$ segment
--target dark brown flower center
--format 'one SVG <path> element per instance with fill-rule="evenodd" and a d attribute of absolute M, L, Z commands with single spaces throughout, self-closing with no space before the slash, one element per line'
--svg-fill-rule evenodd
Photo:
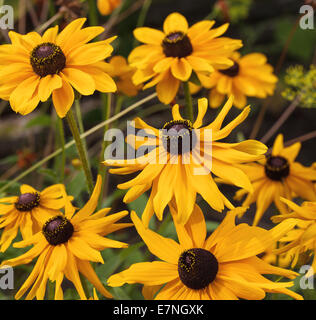
<path fill-rule="evenodd" d="M 232 67 L 231 65 L 231 67 L 227 69 L 223 69 L 219 70 L 219 72 L 225 75 L 230 77 L 234 77 L 238 75 L 239 73 L 239 64 L 236 62 L 235 61 Z"/>
<path fill-rule="evenodd" d="M 290 169 L 289 165 L 288 160 L 283 157 L 279 156 L 268 156 L 266 160 L 265 168 L 265 172 L 266 176 L 272 180 L 276 181 L 280 181 L 284 178 L 285 178 L 289 175 Z"/>
<path fill-rule="evenodd" d="M 55 246 L 56 245 L 64 243 L 68 241 L 71 237 L 74 231 L 73 225 L 71 223 L 66 217 L 59 215 L 61 216 L 56 216 L 48 220 L 44 225 L 42 229 L 42 231 L 46 239 L 49 243 L 50 244 Z"/>
<path fill-rule="evenodd" d="M 42 43 L 33 49 L 32 54 L 31 52 L 30 62 L 32 66 L 34 72 L 41 77 L 44 77 L 48 75 L 58 74 L 59 72 L 63 70 L 66 64 L 66 58 L 60 47 L 52 43 Z"/>
<path fill-rule="evenodd" d="M 192 150 L 196 143 L 196 135 L 193 128 L 192 123 L 188 120 L 173 120 L 168 122 L 163 126 L 162 131 L 162 140 L 165 150 L 171 154 L 176 155 L 181 155 L 186 153 Z"/>
<path fill-rule="evenodd" d="M 176 57 L 180 58 L 185 57 L 189 55 L 193 52 L 193 48 L 190 40 L 188 36 L 183 33 L 184 32 L 176 31 L 178 32 L 173 32 L 167 35 L 164 39 L 162 43 L 163 50 L 164 54 L 168 57 Z"/>
<path fill-rule="evenodd" d="M 178 271 L 180 279 L 184 285 L 191 289 L 198 290 L 206 288 L 209 284 L 215 280 L 218 270 L 218 262 L 215 256 L 210 252 L 204 249 L 198 248 L 194 248 L 186 251 L 182 253 L 178 261 Z"/>
<path fill-rule="evenodd" d="M 24 193 L 19 196 L 18 200 L 15 204 L 15 206 L 18 211 L 25 212 L 30 211 L 34 208 L 38 206 L 40 202 L 40 197 L 38 193 Z"/>

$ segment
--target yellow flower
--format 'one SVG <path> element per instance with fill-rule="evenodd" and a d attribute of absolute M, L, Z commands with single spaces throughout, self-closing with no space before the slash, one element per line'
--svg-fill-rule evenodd
<path fill-rule="evenodd" d="M 256 202 L 256 211 L 253 224 L 257 225 L 261 218 L 272 202 L 276 205 L 279 211 L 284 214 L 288 213 L 286 206 L 280 200 L 280 196 L 291 200 L 295 195 L 307 200 L 316 201 L 316 194 L 312 181 L 316 179 L 316 170 L 313 168 L 306 167 L 295 161 L 301 147 L 301 143 L 296 143 L 288 147 L 283 147 L 283 135 L 279 134 L 274 143 L 271 155 L 267 155 L 265 159 L 254 163 L 244 164 L 237 166 L 247 174 L 253 185 L 254 192 L 250 193 L 245 190 L 238 190 L 235 197 L 239 201 L 244 195 L 248 195 L 243 202 L 243 206 L 248 206 L 252 203 Z"/>
<path fill-rule="evenodd" d="M 247 102 L 247 96 L 261 98 L 265 98 L 269 95 L 273 94 L 278 78 L 274 75 L 272 66 L 268 64 L 265 55 L 258 53 L 253 53 L 245 55 L 241 57 L 239 52 L 235 52 L 230 56 L 234 63 L 232 67 L 217 70 L 208 77 L 200 77 L 200 80 L 203 86 L 207 88 L 211 88 L 209 99 L 211 108 L 216 108 L 220 106 L 224 100 L 225 96 L 234 95 L 234 105 L 238 108 L 242 108 L 246 106 Z"/>
<path fill-rule="evenodd" d="M 124 160 L 116 159 L 107 159 L 104 163 L 105 165 L 122 167 L 123 168 L 110 169 L 110 173 L 127 174 L 141 170 L 140 174 L 132 180 L 118 185 L 119 189 L 129 189 L 124 198 L 125 203 L 133 201 L 146 191 L 151 189 L 151 193 L 142 217 L 145 224 L 148 225 L 150 219 L 155 212 L 159 220 L 162 219 L 164 209 L 171 200 L 175 201 L 179 211 L 178 221 L 185 224 L 193 209 L 197 192 L 201 195 L 214 210 L 222 211 L 225 207 L 234 208 L 228 199 L 221 193 L 213 179 L 212 173 L 219 177 L 227 179 L 237 186 L 252 192 L 252 186 L 246 174 L 235 166 L 239 163 L 243 163 L 260 159 L 267 149 L 265 145 L 255 140 L 247 140 L 240 143 L 226 143 L 216 141 L 223 139 L 229 135 L 234 128 L 244 121 L 250 111 L 249 107 L 245 108 L 234 120 L 222 127 L 223 122 L 233 103 L 233 97 L 231 97 L 213 122 L 207 126 L 203 126 L 203 119 L 208 107 L 207 99 L 198 99 L 198 116 L 193 124 L 188 120 L 181 117 L 179 110 L 179 105 L 174 105 L 172 109 L 173 120 L 166 123 L 161 130 L 151 127 L 139 118 L 134 119 L 136 128 L 142 129 L 149 134 L 146 140 L 139 142 L 136 135 L 127 136 L 128 142 L 137 149 L 146 146 L 149 150 L 148 154 L 131 159 Z"/>
<path fill-rule="evenodd" d="M 263 252 L 276 241 L 296 223 L 291 220 L 280 224 L 269 231 L 258 227 L 253 227 L 246 224 L 235 225 L 235 218 L 237 213 L 246 209 L 244 208 L 237 208 L 227 213 L 225 218 L 219 226 L 210 236 L 206 238 L 206 227 L 203 213 L 199 207 L 195 205 L 194 211 L 186 225 L 181 225 L 174 221 L 178 237 L 179 243 L 169 238 L 165 238 L 145 227 L 134 212 L 130 215 L 137 230 L 151 253 L 161 260 L 157 261 L 135 263 L 126 270 L 111 276 L 108 280 L 108 285 L 114 287 L 121 286 L 126 283 L 130 284 L 139 283 L 156 290 L 160 285 L 160 289 L 154 298 L 159 300 L 235 300 L 239 298 L 254 300 L 264 299 L 266 292 L 286 294 L 296 299 L 302 299 L 302 297 L 286 288 L 293 286 L 293 282 L 279 282 L 275 283 L 265 278 L 262 274 L 274 274 L 293 279 L 297 276 L 296 272 L 272 266 L 260 259 L 257 255 Z M 171 208 L 174 214 L 177 209 Z M 148 296 L 152 295 L 147 290 Z"/>
<path fill-rule="evenodd" d="M 99 12 L 103 15 L 108 15 L 112 13 L 121 3 L 121 0 L 97 0 L 97 5 Z"/>
<path fill-rule="evenodd" d="M 116 88 L 115 81 L 103 70 L 106 64 L 103 60 L 109 56 L 113 49 L 110 43 L 114 38 L 91 43 L 87 43 L 104 31 L 104 27 L 90 27 L 81 29 L 87 18 L 81 18 L 73 21 L 58 34 L 58 26 L 48 29 L 42 36 L 35 32 L 31 32 L 25 35 L 21 35 L 12 31 L 8 32 L 12 43 L 0 46 L 0 62 L 1 66 L 0 77 L 0 99 L 9 100 L 12 108 L 15 112 L 25 115 L 33 111 L 41 101 L 47 101 L 51 95 L 54 106 L 59 117 L 64 117 L 74 102 L 74 92 L 73 88 L 83 95 L 91 95 L 96 90 L 103 92 L 114 92 Z"/>
<path fill-rule="evenodd" d="M 308 277 L 314 275 L 316 268 L 316 202 L 303 202 L 301 206 L 300 206 L 293 202 L 281 197 L 281 201 L 285 203 L 290 208 L 290 213 L 286 214 L 276 215 L 271 218 L 273 222 L 277 223 L 284 220 L 295 219 L 296 221 L 296 227 L 289 231 L 288 231 L 286 235 L 280 239 L 282 246 L 281 248 L 275 251 L 275 254 L 283 254 L 291 251 L 292 262 L 290 266 L 294 267 L 297 263 L 302 254 L 307 254 L 308 257 L 313 257 L 311 268 L 305 276 Z"/>
<path fill-rule="evenodd" d="M 155 86 L 159 98 L 161 102 L 168 104 L 173 100 L 177 93 L 181 81 L 185 82 L 189 80 L 193 71 L 199 74 L 207 75 L 214 71 L 214 67 L 226 68 L 232 66 L 233 62 L 228 57 L 232 52 L 242 46 L 242 42 L 225 37 L 219 37 L 228 29 L 228 23 L 214 29 L 211 29 L 215 22 L 207 20 L 199 22 L 190 27 L 185 17 L 178 13 L 172 13 L 165 19 L 162 31 L 151 28 L 145 27 L 138 28 L 134 30 L 134 35 L 136 39 L 144 44 L 137 47 L 131 52 L 128 59 L 130 64 L 138 69 L 132 79 L 136 85 L 141 83 L 148 82 L 143 89 Z"/>
<path fill-rule="evenodd" d="M 0 228 L 3 229 L 0 241 L 1 252 L 5 251 L 16 237 L 19 229 L 24 240 L 28 238 L 40 230 L 42 225 L 47 219 L 60 213 L 60 209 L 64 208 L 71 205 L 70 201 L 72 197 L 65 196 L 65 187 L 61 184 L 56 184 L 46 188 L 41 192 L 28 185 L 25 184 L 20 187 L 20 195 L 0 199 Z"/>
<path fill-rule="evenodd" d="M 114 56 L 109 60 L 108 70 L 108 74 L 115 80 L 117 87 L 117 92 L 129 96 L 136 96 L 138 92 L 142 87 L 142 85 L 137 86 L 133 83 L 132 78 L 133 74 L 134 74 L 136 69 L 132 67 L 127 63 L 126 59 L 122 56 Z"/>
<path fill-rule="evenodd" d="M 106 248 L 124 248 L 128 246 L 124 243 L 106 238 L 104 236 L 114 231 L 130 226 L 130 224 L 122 223 L 115 224 L 116 221 L 127 215 L 128 211 L 123 211 L 118 213 L 106 216 L 111 208 L 105 208 L 93 214 L 97 206 L 101 188 L 102 178 L 98 176 L 95 188 L 91 197 L 84 207 L 74 214 L 74 210 L 67 206 L 65 216 L 61 213 L 48 219 L 43 226 L 41 231 L 26 240 L 15 243 L 14 246 L 18 248 L 34 245 L 30 250 L 18 257 L 2 262 L 2 266 L 5 265 L 15 266 L 30 263 L 34 258 L 38 257 L 35 265 L 31 273 L 14 298 L 19 299 L 28 291 L 26 299 L 32 299 L 35 297 L 39 300 L 44 299 L 47 280 L 55 283 L 55 299 L 63 299 L 63 293 L 61 285 L 65 277 L 73 283 L 81 299 L 87 299 L 80 279 L 79 272 L 90 281 L 93 286 L 105 297 L 111 298 L 111 295 L 103 286 L 92 267 L 90 261 L 95 262 L 104 263 L 100 251 Z"/>

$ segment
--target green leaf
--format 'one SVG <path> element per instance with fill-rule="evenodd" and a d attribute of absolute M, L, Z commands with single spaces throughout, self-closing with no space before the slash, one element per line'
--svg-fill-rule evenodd
<path fill-rule="evenodd" d="M 134 211 L 138 214 L 141 214 L 144 210 L 148 201 L 148 196 L 144 193 L 135 200 L 132 202 L 128 204 L 129 209 Z"/>
<path fill-rule="evenodd" d="M 114 287 L 112 288 L 113 294 L 113 296 L 116 298 L 114 299 L 121 300 L 132 300 L 121 287 Z"/>
<path fill-rule="evenodd" d="M 58 174 L 53 169 L 47 168 L 40 168 L 36 171 L 40 174 L 44 176 L 49 180 L 54 183 L 56 183 L 58 180 Z"/>
<path fill-rule="evenodd" d="M 67 185 L 67 192 L 68 194 L 73 196 L 76 200 L 79 197 L 80 193 L 86 189 L 84 172 L 83 171 L 79 171 L 74 177 Z"/>
<path fill-rule="evenodd" d="M 189 78 L 189 82 L 191 82 L 196 85 L 199 86 L 201 86 L 201 83 L 195 71 L 192 71 L 191 77 Z"/>
<path fill-rule="evenodd" d="M 38 116 L 37 116 L 28 121 L 25 126 L 26 128 L 30 128 L 35 126 L 48 127 L 51 125 L 51 117 L 49 115 L 43 114 Z"/>

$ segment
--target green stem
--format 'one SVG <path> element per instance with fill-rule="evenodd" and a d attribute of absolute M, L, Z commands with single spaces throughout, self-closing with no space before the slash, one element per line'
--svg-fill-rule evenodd
<path fill-rule="evenodd" d="M 80 100 L 79 99 L 75 99 L 75 107 L 76 115 L 78 123 L 80 135 L 82 135 L 84 132 L 84 128 L 83 121 L 80 104 Z M 83 144 L 83 146 L 85 149 L 86 154 L 88 154 L 87 149 L 86 139 L 84 138 L 82 138 Z M 89 158 L 87 160 L 90 168 L 90 163 Z"/>
<path fill-rule="evenodd" d="M 119 114 L 121 111 L 122 105 L 124 100 L 124 96 L 122 95 L 117 95 L 116 103 L 115 106 L 114 111 L 114 115 Z M 117 126 L 117 122 L 115 122 L 114 125 L 115 128 Z"/>
<path fill-rule="evenodd" d="M 189 87 L 189 82 L 187 81 L 185 82 L 183 82 L 184 92 L 186 105 L 187 111 L 187 116 L 190 121 L 193 121 L 193 110 L 192 99 Z"/>
<path fill-rule="evenodd" d="M 57 117 L 57 122 L 59 134 L 61 148 L 62 150 L 61 158 L 60 171 L 60 182 L 62 182 L 64 181 L 65 163 L 66 159 L 65 154 L 65 137 L 63 123 L 61 118 Z"/>
<path fill-rule="evenodd" d="M 70 109 L 67 114 L 66 117 L 68 123 L 71 131 L 74 138 L 77 149 L 82 165 L 85 174 L 88 190 L 91 195 L 93 191 L 93 181 L 91 171 L 89 166 L 87 154 L 82 140 L 80 136 L 79 130 L 75 119 L 73 113 L 72 109 Z"/>
<path fill-rule="evenodd" d="M 75 106 L 76 114 L 78 122 L 80 133 L 81 135 L 84 131 L 83 122 L 82 117 L 80 105 L 80 103 L 78 99 L 76 99 L 75 102 Z"/>
<path fill-rule="evenodd" d="M 140 13 L 137 21 L 136 28 L 142 27 L 144 25 L 147 14 L 152 2 L 152 0 L 145 0 Z M 133 47 L 137 46 L 138 42 L 136 38 L 135 40 L 134 38 Z"/>
<path fill-rule="evenodd" d="M 107 189 L 107 169 L 102 163 L 104 160 L 104 153 L 108 142 L 104 140 L 104 137 L 106 132 L 109 128 L 109 124 L 107 124 L 104 129 L 103 141 L 102 142 L 101 152 L 99 157 L 99 161 L 98 172 L 101 175 L 102 179 L 101 191 L 99 199 L 99 207 L 101 206 L 104 194 Z M 111 112 L 112 93 L 108 93 L 106 94 L 102 94 L 102 98 L 104 106 L 103 113 L 103 118 L 105 121 L 110 118 Z"/>
<path fill-rule="evenodd" d="M 104 107 L 103 118 L 105 121 L 110 118 L 111 112 L 111 102 L 112 98 L 111 97 L 111 93 L 109 93 L 105 95 L 102 95 L 102 99 L 104 104 Z M 102 170 L 103 171 L 104 166 L 100 163 L 105 160 L 102 158 L 104 157 L 104 153 L 107 143 L 104 139 L 104 135 L 103 137 L 103 138 L 100 156 L 99 159 L 99 174 Z M 109 128 L 109 124 L 106 124 L 104 128 L 104 134 L 107 133 L 106 132 Z"/>
<path fill-rule="evenodd" d="M 91 26 L 98 26 L 98 11 L 96 5 L 96 0 L 89 0 L 89 21 Z"/>

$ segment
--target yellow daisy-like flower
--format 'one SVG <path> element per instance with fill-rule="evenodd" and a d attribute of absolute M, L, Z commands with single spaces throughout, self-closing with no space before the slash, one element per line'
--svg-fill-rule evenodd
<path fill-rule="evenodd" d="M 61 209 L 71 205 L 72 197 L 65 196 L 65 187 L 61 184 L 56 184 L 46 188 L 42 191 L 38 191 L 29 185 L 24 184 L 20 188 L 20 195 L 18 196 L 7 197 L 0 199 L 0 228 L 3 229 L 0 241 L 1 252 L 5 251 L 16 237 L 19 229 L 24 240 L 28 238 L 40 230 L 44 222 L 51 217 L 59 214 L 60 210 Z"/>
<path fill-rule="evenodd" d="M 97 5 L 99 12 L 103 15 L 108 15 L 112 13 L 121 3 L 121 0 L 97 0 Z"/>
<path fill-rule="evenodd" d="M 162 31 L 151 28 L 145 27 L 138 28 L 134 30 L 134 35 L 136 39 L 144 44 L 137 47 L 131 52 L 128 59 L 130 64 L 138 69 L 132 79 L 136 85 L 142 83 L 147 82 L 143 89 L 155 86 L 160 101 L 168 105 L 175 97 L 179 88 L 180 82 L 185 82 L 189 80 L 193 71 L 199 74 L 203 74 L 207 75 L 214 71 L 214 67 L 226 68 L 232 66 L 233 62 L 228 57 L 233 51 L 241 47 L 243 42 L 225 37 L 219 37 L 228 29 L 228 23 L 214 29 L 211 29 L 215 22 L 206 20 L 197 23 L 190 27 L 185 17 L 178 13 L 172 13 L 165 19 Z"/>
<path fill-rule="evenodd" d="M 302 255 L 306 253 L 311 259 L 312 256 L 312 264 L 310 269 L 306 275 L 308 277 L 314 275 L 316 268 L 316 202 L 303 202 L 301 206 L 285 198 L 281 198 L 281 201 L 285 203 L 290 209 L 290 213 L 286 214 L 276 215 L 271 218 L 273 222 L 277 223 L 284 220 L 295 219 L 296 221 L 296 227 L 291 230 L 283 237 L 280 240 L 282 247 L 274 252 L 277 254 L 286 254 L 290 251 L 292 260 L 291 266 L 294 267 L 297 263 Z"/>
<path fill-rule="evenodd" d="M 113 78 L 116 83 L 117 87 L 117 92 L 131 97 L 136 96 L 141 89 L 142 85 L 137 86 L 133 83 L 132 78 L 136 70 L 136 69 L 132 67 L 128 64 L 126 59 L 122 56 L 113 56 L 109 61 L 108 69 L 107 73 Z"/>
<path fill-rule="evenodd" d="M 55 299 L 63 299 L 63 293 L 61 285 L 65 277 L 73 283 L 81 299 L 87 299 L 80 279 L 79 272 L 92 283 L 93 286 L 105 297 L 112 298 L 111 294 L 105 289 L 91 265 L 90 261 L 95 262 L 104 263 L 103 259 L 100 252 L 106 248 L 124 248 L 128 245 L 121 242 L 106 238 L 104 236 L 114 231 L 130 226 L 132 224 L 122 223 L 114 223 L 128 214 L 127 210 L 107 216 L 106 215 L 111 208 L 105 208 L 93 214 L 97 206 L 100 192 L 102 179 L 98 176 L 95 188 L 90 199 L 83 208 L 74 214 L 74 210 L 67 206 L 65 215 L 61 213 L 48 219 L 43 225 L 42 230 L 26 240 L 15 243 L 14 246 L 18 248 L 34 245 L 30 250 L 18 257 L 2 262 L 1 266 L 5 265 L 16 266 L 29 263 L 37 257 L 36 263 L 31 273 L 14 298 L 19 299 L 28 291 L 26 299 L 32 299 L 35 297 L 39 300 L 44 300 L 47 280 L 55 282 Z"/>
<path fill-rule="evenodd" d="M 200 80 L 203 86 L 207 88 L 211 88 L 209 99 L 211 108 L 216 108 L 220 106 L 224 100 L 225 96 L 234 95 L 234 105 L 238 108 L 242 108 L 246 106 L 247 102 L 247 96 L 260 98 L 262 99 L 273 94 L 278 78 L 273 73 L 273 67 L 267 63 L 267 59 L 266 56 L 260 53 L 252 53 L 241 56 L 239 52 L 234 52 L 230 58 L 235 62 L 231 67 L 217 70 L 208 77 L 200 77 Z"/>
<path fill-rule="evenodd" d="M 293 279 L 297 276 L 295 272 L 269 265 L 257 256 L 276 241 L 296 223 L 292 219 L 280 224 L 269 231 L 258 227 L 253 227 L 246 224 L 235 225 L 235 218 L 237 213 L 246 209 L 244 208 L 237 208 L 229 212 L 217 229 L 208 237 L 206 237 L 206 227 L 203 212 L 196 204 L 193 213 L 185 226 L 175 222 L 179 243 L 169 238 L 165 238 L 145 227 L 133 211 L 131 215 L 132 220 L 138 232 L 152 254 L 162 261 L 144 262 L 134 264 L 126 270 L 111 276 L 108 280 L 108 285 L 114 287 L 121 286 L 126 283 L 130 284 L 139 283 L 150 286 L 157 290 L 159 285 L 160 289 L 155 297 L 158 300 L 235 300 L 239 298 L 253 300 L 263 299 L 267 292 L 286 294 L 296 299 L 302 299 L 302 297 L 286 288 L 293 286 L 293 282 L 279 282 L 275 283 L 265 278 L 262 274 L 274 274 Z M 170 211 L 177 211 L 172 207 Z"/>
<path fill-rule="evenodd" d="M 83 95 L 91 95 L 96 90 L 103 92 L 114 92 L 116 88 L 115 82 L 104 70 L 106 64 L 103 60 L 110 56 L 113 49 L 110 43 L 114 38 L 91 43 L 87 43 L 103 32 L 104 28 L 99 26 L 82 28 L 87 18 L 81 18 L 73 21 L 58 34 L 58 26 L 48 29 L 42 36 L 35 32 L 31 32 L 25 35 L 21 35 L 12 31 L 8 32 L 12 43 L 0 46 L 0 99 L 9 100 L 13 110 L 23 115 L 30 113 L 36 108 L 40 101 L 47 101 L 51 95 L 54 106 L 59 117 L 64 117 L 74 102 L 74 92 L 73 88 Z"/>
<path fill-rule="evenodd" d="M 264 213 L 273 202 L 281 213 L 288 213 L 287 207 L 280 200 L 280 196 L 291 200 L 295 195 L 300 197 L 305 200 L 316 201 L 316 193 L 313 184 L 313 180 L 316 180 L 316 170 L 311 167 L 306 167 L 295 161 L 301 147 L 299 142 L 288 147 L 284 147 L 283 142 L 283 135 L 279 134 L 276 139 L 273 146 L 271 155 L 267 155 L 266 158 L 255 163 L 244 164 L 237 166 L 247 174 L 253 185 L 254 192 L 250 193 L 245 190 L 240 190 L 236 192 L 235 199 L 241 200 L 244 195 L 248 195 L 243 202 L 243 206 L 248 206 L 255 201 L 257 206 L 253 224 L 257 225 Z"/>
<path fill-rule="evenodd" d="M 227 179 L 236 186 L 247 189 L 249 193 L 253 191 L 250 181 L 245 173 L 236 166 L 236 164 L 244 163 L 262 158 L 267 149 L 265 145 L 255 140 L 247 140 L 240 143 L 225 143 L 217 141 L 228 136 L 234 128 L 244 121 L 250 111 L 248 106 L 233 120 L 222 128 L 223 122 L 233 103 L 233 97 L 231 97 L 213 122 L 207 126 L 203 126 L 203 119 L 208 107 L 207 99 L 203 98 L 198 100 L 198 116 L 193 124 L 188 120 L 181 117 L 179 110 L 179 105 L 174 105 L 172 109 L 173 120 L 169 121 L 160 130 L 152 127 L 139 118 L 134 119 L 135 127 L 148 133 L 148 137 L 139 142 L 139 137 L 132 135 L 127 137 L 128 142 L 138 150 L 142 147 L 148 148 L 148 154 L 131 159 L 122 160 L 116 159 L 107 159 L 104 164 L 121 168 L 110 169 L 110 173 L 127 174 L 141 170 L 140 174 L 132 180 L 118 185 L 119 189 L 130 189 L 123 198 L 126 203 L 134 200 L 147 190 L 151 189 L 151 193 L 146 207 L 143 214 L 143 221 L 147 226 L 150 219 L 155 212 L 160 221 L 163 216 L 163 211 L 171 200 L 175 201 L 179 211 L 178 221 L 185 224 L 193 209 L 197 192 L 205 199 L 211 207 L 218 211 L 222 211 L 225 207 L 234 208 L 228 200 L 220 191 L 213 179 L 212 173 L 219 177 Z"/>

